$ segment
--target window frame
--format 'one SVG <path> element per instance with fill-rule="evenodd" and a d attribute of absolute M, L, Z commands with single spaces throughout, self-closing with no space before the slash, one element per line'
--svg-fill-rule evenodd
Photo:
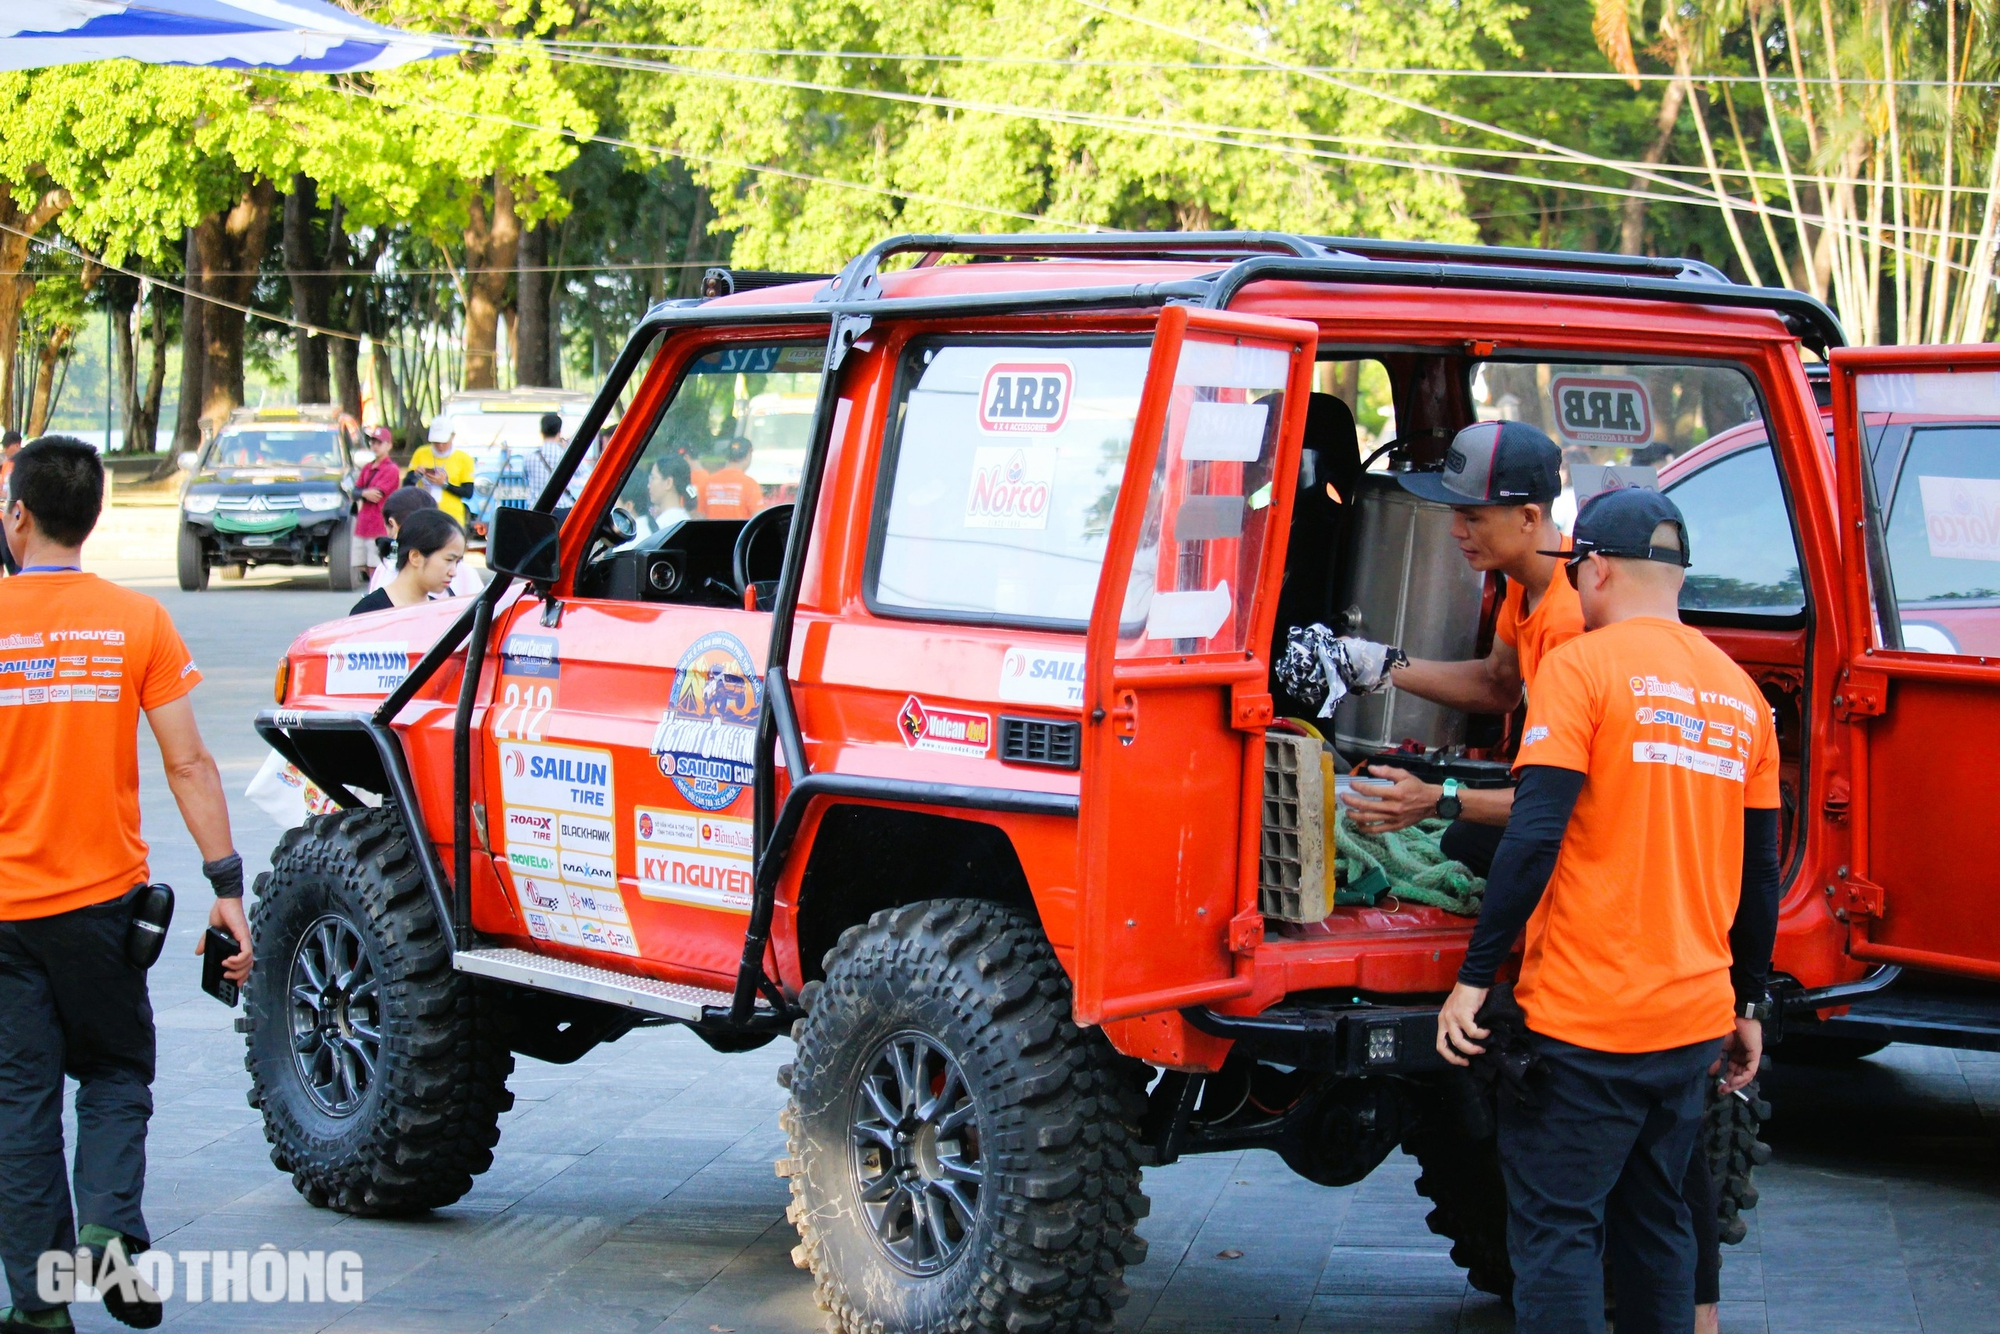
<path fill-rule="evenodd" d="M 1876 429 L 1882 433 L 1874 443 L 1874 458 L 1870 460 L 1876 469 L 1878 495 L 1882 496 L 1880 517 L 1885 559 L 1888 563 L 1892 582 L 1894 578 L 1894 562 L 1887 549 L 1889 529 L 1895 515 L 1905 472 L 1917 434 L 1926 429 L 1960 430 L 1969 428 L 1991 430 L 2000 436 L 2000 419 L 1972 421 L 1954 419 L 1949 421 L 1892 421 Z M 1904 599 L 1897 591 L 1898 609 L 1931 610 L 1976 610 L 2000 607 L 2000 597 L 1986 598 Z M 1899 433 L 1892 446 L 1893 456 L 1885 470 L 1880 460 L 1888 431 Z"/>
<path fill-rule="evenodd" d="M 1673 487 L 1691 482 L 1717 467 L 1760 448 L 1770 454 L 1781 500 L 1784 504 L 1798 564 L 1801 587 L 1801 608 L 1796 612 L 1780 614 L 1721 608 L 1679 608 L 1683 623 L 1700 626 L 1782 629 L 1802 628 L 1808 623 L 1812 600 L 1812 592 L 1806 570 L 1795 510 L 1782 466 L 1766 424 L 1763 437 L 1721 454 L 1684 476 L 1674 479 Z M 1672 499 L 1670 491 L 1663 487 L 1663 494 Z"/>
<path fill-rule="evenodd" d="M 914 608 L 880 602 L 876 593 L 887 534 L 886 527 L 902 447 L 908 397 L 921 371 L 912 371 L 916 358 L 926 347 L 1031 346 L 1039 348 L 1112 347 L 1152 347 L 1156 340 L 1155 331 L 1132 334 L 985 334 L 925 333 L 907 338 L 899 349 L 870 505 L 868 534 L 860 586 L 863 604 L 870 614 L 888 620 L 1088 635 L 1089 614 L 1080 620 L 987 613 L 955 612 L 945 609 Z M 1122 477 L 1119 488 L 1119 504 L 1124 501 Z"/>

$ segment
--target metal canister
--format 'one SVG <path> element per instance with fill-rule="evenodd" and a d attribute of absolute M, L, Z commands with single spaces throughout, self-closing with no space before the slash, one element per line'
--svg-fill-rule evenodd
<path fill-rule="evenodd" d="M 1359 488 L 1349 553 L 1343 566 L 1337 605 L 1344 609 L 1343 632 L 1398 646 L 1414 658 L 1453 661 L 1472 658 L 1476 647 L 1485 577 L 1470 568 L 1451 533 L 1451 508 L 1423 500 L 1403 489 L 1390 474 L 1368 473 Z M 1391 688 L 1369 696 L 1348 696 L 1335 711 L 1334 742 L 1343 753 L 1367 753 L 1413 739 L 1428 748 L 1455 745 L 1464 741 L 1464 714 Z"/>

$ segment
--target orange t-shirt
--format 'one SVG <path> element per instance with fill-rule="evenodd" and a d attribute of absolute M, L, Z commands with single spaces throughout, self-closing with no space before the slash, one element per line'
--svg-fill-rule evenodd
<path fill-rule="evenodd" d="M 153 599 L 85 573 L 45 572 L 0 581 L 0 753 L 9 761 L 0 768 L 0 921 L 41 918 L 114 899 L 148 879 L 147 845 L 141 837 L 137 732 L 139 714 L 185 696 L 202 679 L 164 608 Z"/>
<path fill-rule="evenodd" d="M 1512 646 L 1518 655 L 1522 681 L 1531 695 L 1540 663 L 1553 648 L 1585 633 L 1580 598 L 1559 566 L 1534 610 L 1522 616 L 1526 588 L 1517 580 L 1510 580 L 1495 622 L 1495 638 Z M 1570 538 L 1561 540 L 1561 550 L 1570 550 Z"/>
<path fill-rule="evenodd" d="M 1722 1036 L 1733 1028 L 1729 933 L 1741 890 L 1744 809 L 1779 806 L 1776 739 L 1769 706 L 1743 670 L 1695 629 L 1659 618 L 1633 618 L 1593 631 L 1558 647 L 1542 661 L 1515 766 L 1554 766 L 1587 774 L 1542 900 L 1527 925 L 1517 997 L 1535 1033 L 1607 1053 L 1659 1051 Z"/>
<path fill-rule="evenodd" d="M 716 519 L 749 518 L 762 509 L 762 488 L 744 469 L 730 465 L 712 472 L 698 474 L 693 479 L 702 518 Z"/>

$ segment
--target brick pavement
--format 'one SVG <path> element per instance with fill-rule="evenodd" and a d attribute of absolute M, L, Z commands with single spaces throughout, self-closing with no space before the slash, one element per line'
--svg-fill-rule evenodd
<path fill-rule="evenodd" d="M 802 1334 L 820 1325 L 806 1276 L 791 1266 L 784 1183 L 773 1176 L 781 1093 L 773 1077 L 790 1044 L 725 1058 L 680 1029 L 643 1030 L 563 1068 L 522 1059 L 495 1165 L 460 1204 L 413 1221 L 360 1220 L 310 1208 L 270 1165 L 228 1012 L 198 991 L 191 947 L 199 928 L 197 859 L 174 814 L 147 743 L 145 810 L 157 874 L 183 888 L 183 908 L 153 984 L 162 1042 L 147 1207 L 158 1245 L 171 1249 L 349 1249 L 363 1256 L 366 1300 L 358 1305 L 169 1304 L 169 1327 L 180 1330 L 575 1331 L 579 1334 Z M 1902 1047 L 1841 1071 L 1781 1071 L 1773 1076 L 1775 1164 L 1759 1173 L 1762 1198 L 1747 1242 L 1726 1252 L 1724 1328 L 1732 1334 L 2000 1333 L 2000 1058 Z M 1439 1240 L 1426 1232 L 1411 1161 L 1397 1154 L 1360 1185 L 1328 1190 L 1293 1177 L 1272 1154 L 1256 1152 L 1186 1160 L 1148 1174 L 1150 1259 L 1133 1273 L 1123 1329 L 1331 1334 L 1424 1334 L 1511 1329 L 1504 1307 L 1468 1289 Z M 180 595 L 157 563 L 107 567 L 167 602 L 209 678 L 196 703 L 233 795 L 263 758 L 247 718 L 267 698 L 272 667 L 292 632 L 345 606 L 313 579 L 218 583 L 203 595 Z M 234 811 L 245 858 L 259 867 L 278 831 L 244 801 Z M 99 1308 L 77 1307 L 80 1329 L 118 1329 Z"/>

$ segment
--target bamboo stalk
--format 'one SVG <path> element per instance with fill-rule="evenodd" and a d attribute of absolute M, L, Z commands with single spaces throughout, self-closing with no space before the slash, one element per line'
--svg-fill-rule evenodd
<path fill-rule="evenodd" d="M 1947 49 L 1946 56 L 1946 110 L 1943 143 L 1942 193 L 1937 243 L 1935 247 L 1929 318 L 1925 336 L 1927 342 L 1942 343 L 1948 315 L 1948 299 L 1951 288 L 1945 267 L 1951 243 L 1947 238 L 1954 214 L 1952 188 L 1955 184 L 1954 142 L 1956 137 L 1957 61 L 1956 0 L 1945 0 Z"/>
<path fill-rule="evenodd" d="M 1777 109 L 1763 52 L 1762 33 L 1753 29 L 1751 45 L 1757 69 L 1759 87 L 1767 119 L 1767 126 L 1780 168 L 1799 248 L 1799 267 L 1807 278 L 1804 288 L 1817 298 L 1824 298 L 1825 282 L 1816 264 L 1784 135 L 1783 123 Z M 1810 126 L 1810 105 L 1802 105 L 1803 114 Z M 1821 192 L 1822 217 L 1825 213 L 1823 188 Z M 1791 0 L 1785 0 L 1788 19 Z M 1786 42 L 1791 45 L 1789 28 Z M 1817 136 L 1809 134 L 1809 143 Z"/>
<path fill-rule="evenodd" d="M 1896 95 L 1894 62 L 1889 6 L 1877 0 L 1875 7 L 1879 13 L 1883 63 L 1882 88 L 1889 135 L 1888 157 L 1891 213 L 1895 244 L 1892 258 L 1896 323 L 1895 342 L 1908 341 L 1912 313 L 1909 274 L 1903 251 L 1904 239 L 1905 202 L 1901 186 L 1902 164 L 1899 109 Z"/>
<path fill-rule="evenodd" d="M 1748 197 L 1757 215 L 1761 229 L 1772 254 L 1773 264 L 1781 285 L 1795 288 L 1803 285 L 1793 281 L 1769 210 L 1764 203 L 1761 190 L 1754 178 L 1749 175 L 1751 168 L 1750 158 L 1738 115 L 1728 88 L 1724 84 L 1723 97 L 1736 146 L 1745 168 Z"/>
<path fill-rule="evenodd" d="M 1731 196 L 1724 190 L 1698 89 L 1687 75 L 1687 59 L 1683 51 L 1676 63 L 1687 86 L 1687 102 L 1692 110 L 1704 159 L 1726 228 L 1748 281 L 1753 285 L 1764 286 L 1762 279 L 1736 221 L 1734 211 L 1730 205 Z"/>

